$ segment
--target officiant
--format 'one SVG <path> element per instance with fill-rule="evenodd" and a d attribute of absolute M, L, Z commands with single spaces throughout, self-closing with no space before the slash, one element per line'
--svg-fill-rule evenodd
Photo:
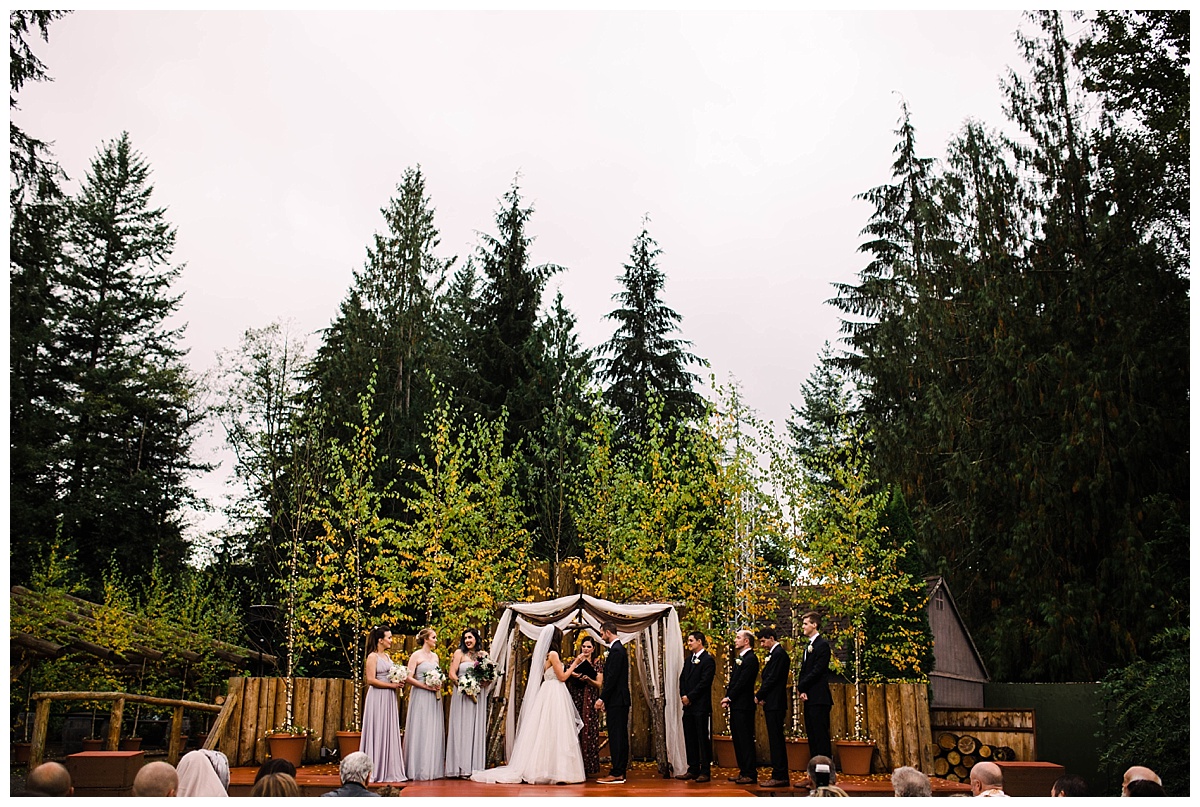
<path fill-rule="evenodd" d="M 583 727 L 578 737 L 587 777 L 594 778 L 600 774 L 599 743 L 600 716 L 594 705 L 603 684 L 603 661 L 598 652 L 598 645 L 593 637 L 585 635 L 580 642 L 578 655 L 584 659 L 566 683 L 583 722 Z"/>

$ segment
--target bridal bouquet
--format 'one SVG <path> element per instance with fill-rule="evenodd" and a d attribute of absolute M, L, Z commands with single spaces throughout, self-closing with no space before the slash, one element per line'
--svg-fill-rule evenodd
<path fill-rule="evenodd" d="M 447 679 L 445 675 L 440 668 L 434 667 L 423 674 L 423 680 L 425 684 L 436 689 L 436 696 L 439 700 L 442 696 L 442 689 Z"/>
<path fill-rule="evenodd" d="M 409 672 L 407 666 L 403 665 L 394 665 L 387 674 L 387 678 L 390 683 L 403 684 L 409 676 Z"/>

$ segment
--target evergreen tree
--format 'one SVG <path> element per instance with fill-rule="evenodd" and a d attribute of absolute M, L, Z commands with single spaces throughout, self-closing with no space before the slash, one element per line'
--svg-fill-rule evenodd
<path fill-rule="evenodd" d="M 335 319 L 325 332 L 308 377 L 312 383 L 313 411 L 318 413 L 324 435 L 347 441 L 352 437 L 345 424 L 358 421 L 363 380 L 377 372 L 378 383 L 371 410 L 381 416 L 379 452 L 387 458 L 379 463 L 377 485 L 398 477 L 405 463 L 415 457 L 429 398 L 428 372 L 435 367 L 435 329 L 437 297 L 452 259 L 440 259 L 434 253 L 440 240 L 420 167 L 406 169 L 397 188 L 397 194 L 381 212 L 387 229 L 375 235 L 362 270 L 354 272 L 354 282 Z"/>
<path fill-rule="evenodd" d="M 71 201 L 62 277 L 63 316 L 56 333 L 68 379 L 66 404 L 67 438 L 62 455 L 64 536 L 84 569 L 100 570 L 112 559 L 127 576 L 141 576 L 156 551 L 167 573 L 178 572 L 187 554 L 182 517 L 184 507 L 198 503 L 187 485 L 187 474 L 203 468 L 189 458 L 194 429 L 200 418 L 195 385 L 183 361 L 182 328 L 167 328 L 166 319 L 179 308 L 180 298 L 169 293 L 180 269 L 169 264 L 176 237 L 161 208 L 151 207 L 150 168 L 125 135 L 100 147 L 77 198 Z"/>
<path fill-rule="evenodd" d="M 61 300 L 54 280 L 61 254 L 64 222 L 60 169 L 53 163 L 47 144 L 30 137 L 10 119 L 10 498 L 11 570 L 15 582 L 28 582 L 33 554 L 24 550 L 49 540 L 55 533 L 60 485 L 54 455 L 63 434 L 63 364 L 54 339 L 53 326 L 62 319 Z M 17 95 L 26 82 L 50 80 L 44 64 L 33 55 L 25 38 L 32 25 L 46 40 L 50 23 L 64 12 L 16 10 L 10 12 L 10 111 L 17 109 Z"/>
<path fill-rule="evenodd" d="M 820 460 L 828 451 L 844 443 L 846 435 L 841 428 L 850 416 L 851 398 L 845 377 L 839 372 L 830 345 L 826 342 L 819 356 L 816 367 L 801 388 L 803 403 L 801 409 L 791 406 L 792 416 L 786 421 L 793 452 L 807 473 L 820 473 L 824 463 Z"/>
<path fill-rule="evenodd" d="M 629 263 L 624 264 L 625 273 L 620 279 L 624 289 L 612 296 L 621 305 L 606 317 L 617 321 L 618 326 L 612 338 L 598 349 L 598 365 L 602 380 L 606 382 L 605 401 L 620 413 L 618 435 L 621 440 L 634 436 L 646 439 L 650 432 L 650 395 L 657 395 L 663 399 L 661 414 L 669 432 L 674 424 L 700 417 L 704 410 L 703 398 L 692 387 L 700 380 L 688 367 L 705 362 L 686 350 L 692 343 L 671 336 L 683 318 L 659 299 L 666 277 L 655 262 L 661 251 L 643 223 L 643 229 L 634 240 Z"/>

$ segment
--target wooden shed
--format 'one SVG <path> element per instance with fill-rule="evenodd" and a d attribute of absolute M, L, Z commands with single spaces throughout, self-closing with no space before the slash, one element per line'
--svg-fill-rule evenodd
<path fill-rule="evenodd" d="M 960 614 L 945 579 L 939 576 L 926 577 L 928 596 L 928 611 L 931 630 L 934 638 L 934 664 L 930 676 L 933 707 L 950 708 L 982 709 L 984 705 L 984 684 L 990 680 L 980 655 Z"/>

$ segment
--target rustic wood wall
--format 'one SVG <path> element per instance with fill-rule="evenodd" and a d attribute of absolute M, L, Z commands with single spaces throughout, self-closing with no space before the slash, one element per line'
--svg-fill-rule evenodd
<path fill-rule="evenodd" d="M 236 677 L 229 680 L 229 695 L 238 699 L 216 745 L 235 767 L 261 764 L 267 757 L 266 733 L 286 720 L 286 681 L 281 678 L 250 678 Z M 313 729 L 318 735 L 310 738 L 305 754 L 305 762 L 319 762 L 321 747 L 336 749 L 336 731 L 353 729 L 354 681 L 349 679 L 319 679 L 297 678 L 293 680 L 293 723 Z"/>

